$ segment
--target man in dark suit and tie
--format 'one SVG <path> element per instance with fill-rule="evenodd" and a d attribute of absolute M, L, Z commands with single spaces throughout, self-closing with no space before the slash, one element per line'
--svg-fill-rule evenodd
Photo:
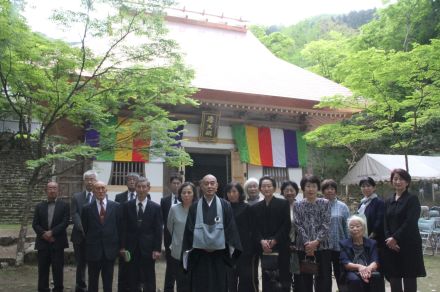
<path fill-rule="evenodd" d="M 81 220 L 85 235 L 86 247 L 86 256 L 88 267 L 88 292 L 98 292 L 99 275 L 102 273 L 103 292 L 112 292 L 113 273 L 115 260 L 119 253 L 120 249 L 121 233 L 122 213 L 119 203 L 107 200 L 107 188 L 104 182 L 99 181 L 94 184 L 93 192 L 96 199 L 82 209 Z"/>
<path fill-rule="evenodd" d="M 156 292 L 155 261 L 160 258 L 162 241 L 162 216 L 160 206 L 154 202 L 147 199 L 147 195 L 150 189 L 150 182 L 145 178 L 141 177 L 136 184 L 137 199 L 130 201 L 123 205 L 124 213 L 124 237 L 122 243 L 122 249 L 121 253 L 128 251 L 132 257 L 129 263 L 130 287 L 131 292 L 145 291 L 150 292 Z M 141 280 L 144 280 L 144 290 L 141 286 Z"/>
<path fill-rule="evenodd" d="M 139 178 L 139 174 L 132 172 L 131 172 L 126 175 L 126 181 L 127 191 L 121 192 L 123 193 L 116 194 L 115 199 L 115 201 L 121 204 L 122 204 L 130 200 L 136 199 L 136 194 L 135 185 L 137 181 Z"/>
<path fill-rule="evenodd" d="M 97 180 L 97 173 L 93 170 L 88 170 L 83 174 L 83 178 L 85 187 L 85 191 L 79 192 L 72 195 L 70 209 L 71 216 L 73 223 L 73 228 L 71 236 L 71 240 L 73 244 L 76 267 L 76 279 L 75 292 L 87 292 L 87 287 L 85 278 L 86 266 L 86 252 L 85 254 L 86 245 L 84 239 L 84 232 L 81 220 L 81 215 L 83 206 L 90 203 L 94 199 L 93 191 L 93 187 Z"/>
<path fill-rule="evenodd" d="M 173 292 L 176 279 L 176 275 L 178 267 L 176 265 L 176 261 L 172 259 L 170 247 L 172 239 L 171 235 L 167 228 L 164 229 L 164 239 L 166 262 L 166 268 L 164 286 L 164 292 Z M 167 225 L 167 220 L 170 208 L 174 205 L 178 203 L 177 195 L 180 187 L 182 183 L 182 177 L 175 175 L 170 177 L 170 186 L 171 194 L 162 198 L 160 204 L 162 212 L 164 225 L 166 227 Z"/>
<path fill-rule="evenodd" d="M 58 184 L 55 182 L 49 182 L 46 188 L 47 200 L 38 204 L 35 209 L 32 226 L 37 236 L 35 242 L 35 248 L 38 252 L 38 292 L 46 292 L 50 291 L 49 286 L 49 271 L 51 264 L 54 286 L 53 292 L 58 292 L 63 291 L 63 278 L 64 256 L 64 249 L 68 247 L 68 243 L 66 231 L 69 220 L 69 205 L 61 200 L 57 200 L 58 192 Z"/>
<path fill-rule="evenodd" d="M 120 193 L 115 196 L 115 201 L 121 204 L 121 205 L 131 200 L 136 199 L 136 194 L 135 185 L 139 178 L 139 174 L 132 172 L 127 174 L 126 181 L 127 191 Z M 130 288 L 128 280 L 129 279 L 128 268 L 128 264 L 124 260 L 122 256 L 119 259 L 118 267 L 119 265 L 118 274 L 118 292 L 123 292 L 130 291 Z"/>

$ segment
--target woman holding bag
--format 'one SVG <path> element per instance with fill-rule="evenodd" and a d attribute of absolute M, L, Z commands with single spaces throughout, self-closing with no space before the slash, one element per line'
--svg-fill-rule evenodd
<path fill-rule="evenodd" d="M 332 281 L 329 271 L 331 255 L 329 248 L 329 230 L 331 214 L 331 206 L 328 200 L 316 197 L 320 188 L 320 181 L 318 177 L 314 176 L 306 176 L 301 179 L 300 185 L 304 195 L 304 200 L 295 203 L 293 210 L 294 215 L 294 222 L 297 230 L 296 245 L 300 262 L 301 275 L 300 273 L 298 286 L 294 285 L 297 291 L 313 292 L 313 279 L 315 276 L 315 292 L 330 292 Z M 310 264 L 310 260 L 315 261 L 318 266 L 318 271 L 317 275 L 309 268 L 313 268 L 313 264 Z"/>

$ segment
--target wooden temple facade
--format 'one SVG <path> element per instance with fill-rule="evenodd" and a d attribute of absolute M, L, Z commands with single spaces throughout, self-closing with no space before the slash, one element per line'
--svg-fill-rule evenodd
<path fill-rule="evenodd" d="M 232 181 L 244 182 L 247 178 L 254 177 L 258 178 L 265 174 L 273 175 L 279 181 L 289 179 L 299 182 L 305 169 L 304 165 L 277 167 L 260 162 L 256 164 L 244 161 L 234 138 L 232 127 L 238 125 L 248 127 L 281 130 L 292 130 L 304 133 L 322 124 L 335 122 L 349 116 L 352 112 L 313 108 L 321 98 L 327 96 L 352 94 L 348 89 L 336 83 L 277 58 L 247 29 L 246 23 L 239 20 L 181 10 L 170 10 L 166 20 L 170 38 L 175 39 L 180 46 L 186 62 L 196 73 L 192 84 L 200 90 L 192 97 L 200 102 L 200 107 L 180 106 L 167 108 L 176 119 L 185 119 L 187 123 L 181 144 L 194 160 L 194 166 L 180 169 L 172 169 L 166 166 L 162 159 L 153 159 L 147 163 L 107 161 L 94 161 L 93 166 L 99 173 L 100 179 L 109 182 L 110 196 L 124 190 L 123 175 L 130 171 L 138 171 L 150 179 L 153 200 L 158 201 L 164 192 L 168 192 L 168 180 L 171 174 L 179 172 L 188 180 L 196 182 L 209 172 L 216 175 L 222 189 L 227 182 Z M 275 148 L 282 142 L 272 136 L 271 146 Z M 267 143 L 261 137 L 260 145 Z"/>

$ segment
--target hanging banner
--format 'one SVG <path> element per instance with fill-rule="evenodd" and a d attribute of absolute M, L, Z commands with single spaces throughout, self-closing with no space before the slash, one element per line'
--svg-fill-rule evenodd
<path fill-rule="evenodd" d="M 256 127 L 244 125 L 233 125 L 232 128 L 234 140 L 239 151 L 241 161 L 255 165 L 270 167 L 305 167 L 307 160 L 307 152 L 305 140 L 303 138 L 303 132 L 292 130 L 278 129 L 262 127 Z"/>
<path fill-rule="evenodd" d="M 114 117 L 108 122 L 114 125 L 118 124 L 123 130 L 110 136 L 110 140 L 116 145 L 112 151 L 102 151 L 97 155 L 96 159 L 102 161 L 115 161 L 138 162 L 149 162 L 149 148 L 151 140 L 149 139 L 141 139 L 133 136 L 130 126 L 132 122 L 128 118 Z M 85 139 L 87 144 L 94 147 L 100 147 L 100 133 L 89 125 L 86 129 Z"/>

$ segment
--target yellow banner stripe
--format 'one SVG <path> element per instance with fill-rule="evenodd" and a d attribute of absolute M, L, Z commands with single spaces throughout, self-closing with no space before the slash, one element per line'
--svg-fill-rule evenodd
<path fill-rule="evenodd" d="M 257 165 L 261 165 L 260 151 L 259 147 L 258 132 L 258 128 L 256 127 L 249 126 L 245 126 L 246 130 L 246 136 L 248 147 L 249 152 L 250 164 Z"/>

